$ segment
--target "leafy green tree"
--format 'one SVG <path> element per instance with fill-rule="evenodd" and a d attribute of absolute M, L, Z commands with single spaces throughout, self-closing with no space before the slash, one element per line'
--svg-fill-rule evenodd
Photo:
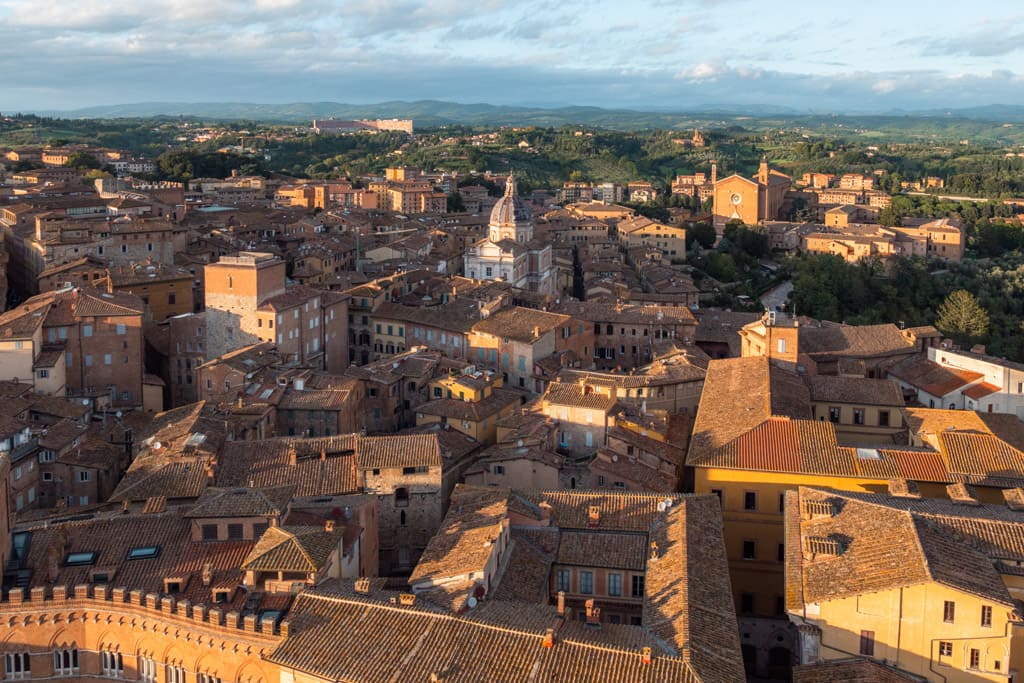
<path fill-rule="evenodd" d="M 447 210 L 450 212 L 464 212 L 466 209 L 461 193 L 455 192 L 448 195 L 447 200 Z"/>
<path fill-rule="evenodd" d="M 68 159 L 65 163 L 65 166 L 69 167 L 85 169 L 99 169 L 101 165 L 97 158 L 92 154 L 85 152 L 75 152 L 69 155 Z"/>
<path fill-rule="evenodd" d="M 767 236 L 763 230 L 752 228 L 734 220 L 729 222 L 725 227 L 723 237 L 740 251 L 753 257 L 759 258 L 768 254 L 769 249 Z"/>
<path fill-rule="evenodd" d="M 714 243 L 717 236 L 716 232 L 711 224 L 703 221 L 695 224 L 687 230 L 686 236 L 687 248 L 690 249 L 695 242 L 704 248 L 710 248 Z"/>
<path fill-rule="evenodd" d="M 935 325 L 939 330 L 959 343 L 964 343 L 982 339 L 988 334 L 990 318 L 988 313 L 981 305 L 977 297 L 966 290 L 961 289 L 953 292 L 947 297 L 939 309 Z"/>

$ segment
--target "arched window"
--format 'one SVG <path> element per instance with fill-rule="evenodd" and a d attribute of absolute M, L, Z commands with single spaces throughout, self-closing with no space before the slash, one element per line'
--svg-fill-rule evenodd
<path fill-rule="evenodd" d="M 166 666 L 166 683 L 187 683 L 186 672 L 183 666 L 169 663 Z"/>
<path fill-rule="evenodd" d="M 121 653 L 108 650 L 103 650 L 101 654 L 102 672 L 104 676 L 113 677 L 122 677 L 124 672 L 123 658 Z"/>
<path fill-rule="evenodd" d="M 138 668 L 140 679 L 147 683 L 155 683 L 157 676 L 157 664 L 154 658 L 149 654 L 145 654 L 140 653 L 138 660 Z"/>
<path fill-rule="evenodd" d="M 78 651 L 76 646 L 65 647 L 54 650 L 54 675 L 65 676 L 79 673 L 79 666 Z"/>
<path fill-rule="evenodd" d="M 395 505 L 399 507 L 407 507 L 409 503 L 409 490 L 405 487 L 400 487 L 395 489 Z"/>

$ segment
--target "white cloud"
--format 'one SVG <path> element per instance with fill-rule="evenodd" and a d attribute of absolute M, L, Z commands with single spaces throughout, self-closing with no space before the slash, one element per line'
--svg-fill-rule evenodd
<path fill-rule="evenodd" d="M 878 94 L 888 94 L 894 92 L 897 86 L 895 81 L 891 79 L 883 79 L 875 82 L 872 86 L 872 91 Z"/>

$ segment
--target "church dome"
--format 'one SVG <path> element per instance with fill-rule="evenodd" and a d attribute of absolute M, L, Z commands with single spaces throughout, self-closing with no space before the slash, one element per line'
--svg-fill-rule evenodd
<path fill-rule="evenodd" d="M 531 217 L 530 211 L 526 204 L 516 193 L 516 185 L 514 176 L 510 174 L 506 182 L 505 192 L 492 209 L 489 222 L 491 227 L 502 228 L 512 228 L 529 222 Z"/>

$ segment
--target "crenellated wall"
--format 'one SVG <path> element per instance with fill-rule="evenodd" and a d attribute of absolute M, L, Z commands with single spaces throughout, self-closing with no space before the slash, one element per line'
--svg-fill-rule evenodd
<path fill-rule="evenodd" d="M 103 670 L 103 651 L 120 654 L 123 670 L 115 675 L 127 679 L 139 679 L 143 657 L 155 663 L 154 683 L 166 683 L 168 666 L 182 667 L 189 683 L 197 682 L 200 674 L 228 683 L 274 683 L 281 677 L 276 666 L 262 660 L 288 635 L 288 621 L 277 624 L 270 617 L 260 624 L 254 615 L 241 616 L 237 611 L 226 611 L 169 597 L 101 585 L 80 585 L 73 587 L 61 586 L 11 589 L 7 598 L 0 603 L 0 653 L 28 652 L 31 660 L 30 679 L 58 676 L 73 678 L 114 675 Z M 55 672 L 52 652 L 60 649 L 77 649 L 79 666 L 71 671 Z"/>

